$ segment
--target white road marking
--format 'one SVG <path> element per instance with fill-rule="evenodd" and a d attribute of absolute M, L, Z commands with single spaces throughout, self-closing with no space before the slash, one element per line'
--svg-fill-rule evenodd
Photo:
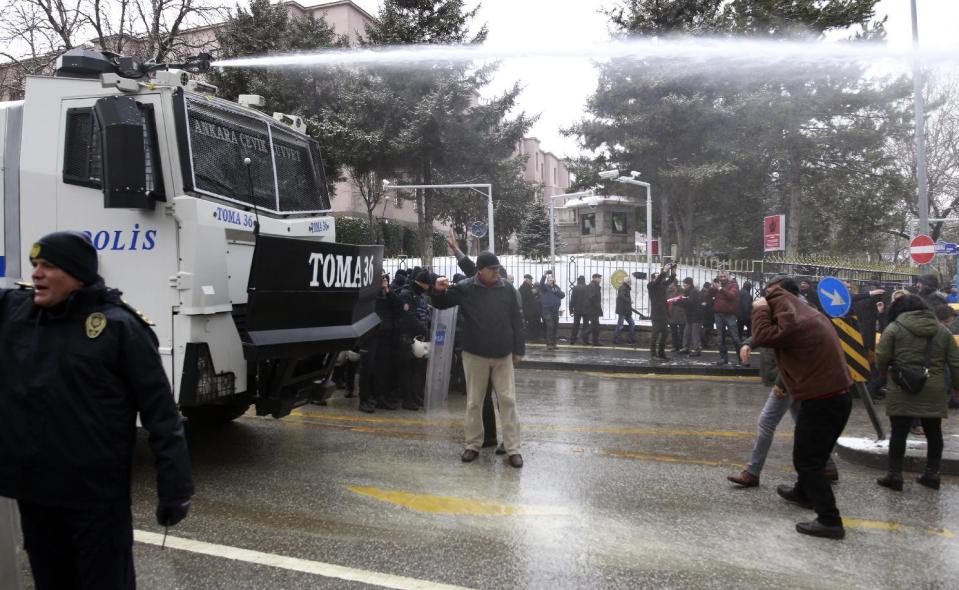
<path fill-rule="evenodd" d="M 184 551 L 294 571 L 400 590 L 468 590 L 467 588 L 406 577 L 353 568 L 332 564 L 267 553 L 171 536 L 166 537 L 166 547 Z M 134 541 L 159 547 L 163 541 L 163 534 L 139 530 L 134 530 Z"/>

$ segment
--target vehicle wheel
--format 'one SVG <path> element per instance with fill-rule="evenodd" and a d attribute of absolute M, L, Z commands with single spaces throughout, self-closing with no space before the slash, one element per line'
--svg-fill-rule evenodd
<path fill-rule="evenodd" d="M 181 413 L 191 422 L 198 424 L 224 424 L 233 421 L 246 413 L 250 406 L 249 402 L 230 405 L 217 405 L 186 407 L 181 408 Z"/>

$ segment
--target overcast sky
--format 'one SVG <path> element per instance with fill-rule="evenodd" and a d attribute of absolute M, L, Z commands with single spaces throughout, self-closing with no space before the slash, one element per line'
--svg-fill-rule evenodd
<path fill-rule="evenodd" d="M 582 117 L 585 101 L 595 88 L 596 78 L 595 67 L 588 58 L 523 58 L 503 60 L 489 93 L 500 92 L 519 80 L 525 89 L 520 97 L 520 108 L 532 114 L 540 114 L 540 118 L 529 134 L 541 139 L 543 149 L 563 157 L 575 155 L 578 151 L 574 140 L 561 136 L 559 130 Z M 609 39 L 608 20 L 601 12 L 603 8 L 618 5 L 618 0 L 483 0 L 477 21 L 489 25 L 488 44 L 516 47 L 522 39 L 522 45 L 555 47 L 568 41 L 577 45 L 602 42 Z M 917 0 L 920 44 L 925 47 L 956 47 L 959 62 L 959 35 L 956 31 L 959 20 L 959 0 Z M 890 46 L 907 48 L 911 43 L 910 0 L 881 0 L 877 6 L 877 16 L 888 15 L 886 27 Z M 375 16 L 379 0 L 353 0 Z"/>

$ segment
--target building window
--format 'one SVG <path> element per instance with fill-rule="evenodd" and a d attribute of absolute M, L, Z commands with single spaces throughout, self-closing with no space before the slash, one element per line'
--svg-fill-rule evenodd
<path fill-rule="evenodd" d="M 611 217 L 612 223 L 612 233 L 617 234 L 627 234 L 627 213 L 623 212 L 613 212 Z"/>
<path fill-rule="evenodd" d="M 581 230 L 582 235 L 591 235 L 596 233 L 596 216 L 595 212 L 590 214 L 583 214 L 581 217 Z"/>

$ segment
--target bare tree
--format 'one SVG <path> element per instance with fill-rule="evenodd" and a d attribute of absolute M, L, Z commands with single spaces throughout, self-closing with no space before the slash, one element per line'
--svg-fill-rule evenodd
<path fill-rule="evenodd" d="M 0 65 L 0 97 L 17 97 L 22 95 L 24 78 L 28 75 L 49 74 L 57 56 L 77 46 L 136 56 L 144 60 L 158 62 L 177 59 L 200 50 L 211 50 L 216 46 L 213 29 L 226 13 L 224 7 L 215 0 L 0 0 L 0 11 L 5 15 L 0 25 Z"/>

